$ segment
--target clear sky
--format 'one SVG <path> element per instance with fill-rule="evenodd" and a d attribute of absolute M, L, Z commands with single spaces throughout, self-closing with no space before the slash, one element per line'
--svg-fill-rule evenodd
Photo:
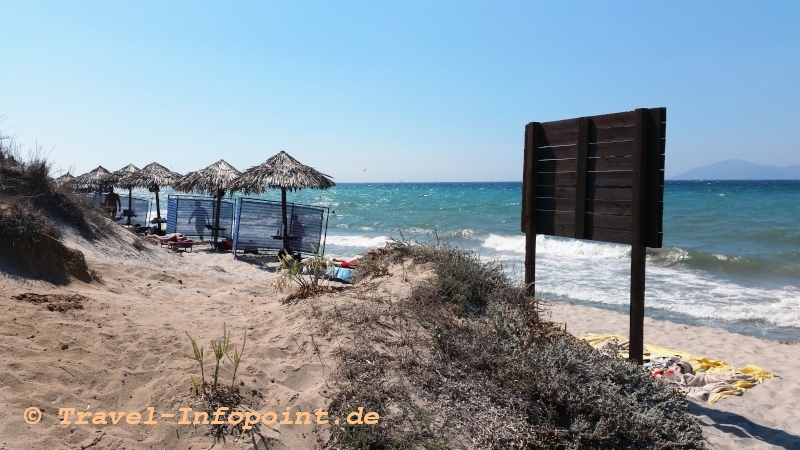
<path fill-rule="evenodd" d="M 410 181 L 512 181 L 521 179 L 524 124 L 643 108 L 667 106 L 667 177 L 701 165 L 732 158 L 777 165 L 800 164 L 800 1 L 597 1 L 571 2 L 451 1 L 275 2 L 51 1 L 0 1 L 0 103 L 1 129 L 29 147 L 41 145 L 58 167 L 80 174 L 100 164 L 113 171 L 131 162 L 141 167 L 155 160 L 181 173 L 199 169 L 223 157 L 242 171 L 283 150 L 341 182 Z"/>

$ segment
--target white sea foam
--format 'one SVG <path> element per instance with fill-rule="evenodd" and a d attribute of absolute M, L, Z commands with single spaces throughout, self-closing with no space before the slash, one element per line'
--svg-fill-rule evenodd
<path fill-rule="evenodd" d="M 649 265 L 646 270 L 647 281 L 646 302 L 648 308 L 706 319 L 718 319 L 727 321 L 756 320 L 783 327 L 800 327 L 800 289 L 792 287 L 776 288 L 761 288 L 746 286 L 720 279 L 706 273 L 653 265 Z M 629 303 L 630 269 L 630 258 L 612 259 L 599 259 L 595 264 L 591 258 L 566 258 L 561 255 L 544 254 L 537 256 L 536 267 L 537 293 L 549 298 L 565 298 L 627 307 Z"/>
<path fill-rule="evenodd" d="M 630 247 L 621 245 L 607 244 L 577 240 L 557 239 L 545 236 L 539 235 L 536 242 L 536 254 L 544 254 L 574 257 L 587 257 L 609 259 L 621 259 L 630 257 Z M 504 236 L 491 234 L 481 243 L 482 247 L 501 252 L 513 252 L 521 255 L 525 255 L 525 236 Z"/>
<path fill-rule="evenodd" d="M 742 285 L 703 271 L 683 269 L 670 264 L 665 266 L 663 258 L 661 264 L 648 264 L 646 302 L 648 308 L 700 318 L 729 321 L 756 320 L 783 327 L 800 327 L 800 289 L 793 287 L 771 288 Z M 544 297 L 570 299 L 628 307 L 630 295 L 630 246 L 561 239 L 537 235 L 536 292 Z M 521 279 L 524 265 L 525 237 L 490 235 L 481 244 L 481 257 L 485 259 L 498 259 L 503 261 L 516 278 Z M 675 249 L 667 259 L 668 264 L 688 257 L 682 249 Z M 720 259 L 734 259 L 721 255 L 713 255 Z"/>
<path fill-rule="evenodd" d="M 375 247 L 381 247 L 385 245 L 389 237 L 383 236 L 373 237 L 354 235 L 340 236 L 332 235 L 328 235 L 326 241 L 327 245 L 330 245 L 344 247 L 366 247 L 370 248 Z"/>

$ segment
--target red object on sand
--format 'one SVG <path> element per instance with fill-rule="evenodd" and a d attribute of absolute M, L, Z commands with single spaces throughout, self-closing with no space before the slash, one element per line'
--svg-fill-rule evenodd
<path fill-rule="evenodd" d="M 228 238 L 223 241 L 217 243 L 216 245 L 216 249 L 220 251 L 228 251 L 232 249 L 233 245 L 233 240 L 232 238 Z"/>

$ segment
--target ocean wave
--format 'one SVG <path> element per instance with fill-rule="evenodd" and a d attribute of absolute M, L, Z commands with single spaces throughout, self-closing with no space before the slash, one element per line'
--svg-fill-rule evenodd
<path fill-rule="evenodd" d="M 719 254 L 690 250 L 674 247 L 666 247 L 651 250 L 650 261 L 656 264 L 667 266 L 679 265 L 688 269 L 698 270 L 737 275 L 749 275 L 766 274 L 800 276 L 800 266 L 773 261 L 768 261 L 753 257 Z"/>
<path fill-rule="evenodd" d="M 793 287 L 770 289 L 750 287 L 735 283 L 726 282 L 701 274 L 664 267 L 647 267 L 647 308 L 698 318 L 732 322 L 741 321 L 756 321 L 780 327 L 800 327 L 800 289 Z M 629 281 L 623 267 L 588 268 L 573 264 L 544 260 L 537 263 L 537 293 L 545 298 L 566 299 L 614 305 L 625 308 L 629 305 Z"/>
<path fill-rule="evenodd" d="M 561 239 L 540 235 L 536 238 L 536 254 L 544 254 L 575 257 L 586 257 L 610 259 L 621 259 L 630 257 L 630 247 L 621 245 L 601 243 L 570 239 Z M 525 236 L 507 236 L 491 234 L 482 242 L 481 247 L 504 253 L 509 252 L 525 256 Z"/>
<path fill-rule="evenodd" d="M 389 238 L 385 236 L 371 237 L 367 236 L 351 235 L 340 236 L 328 235 L 326 241 L 327 245 L 330 245 L 344 247 L 365 247 L 367 248 L 380 247 L 384 246 Z"/>
<path fill-rule="evenodd" d="M 452 231 L 441 232 L 437 232 L 437 235 L 442 239 L 448 240 L 453 239 L 466 239 L 473 240 L 478 237 L 479 232 L 470 228 L 466 228 Z"/>

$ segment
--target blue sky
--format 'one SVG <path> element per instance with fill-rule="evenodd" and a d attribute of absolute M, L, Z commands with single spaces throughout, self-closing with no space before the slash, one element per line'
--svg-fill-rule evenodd
<path fill-rule="evenodd" d="M 155 160 L 183 174 L 224 158 L 242 171 L 283 150 L 341 182 L 410 181 L 520 181 L 524 124 L 664 105 L 668 109 L 667 176 L 724 159 L 739 158 L 762 164 L 800 164 L 800 144 L 795 133 L 800 119 L 800 2 L 653 2 L 649 1 L 535 2 L 404 1 L 334 2 L 49 2 L 20 0 L 0 2 L 0 56 L 0 129 L 30 147 L 41 145 L 59 167 L 83 173 L 101 164 L 113 171 L 131 162 L 140 167 Z"/>

